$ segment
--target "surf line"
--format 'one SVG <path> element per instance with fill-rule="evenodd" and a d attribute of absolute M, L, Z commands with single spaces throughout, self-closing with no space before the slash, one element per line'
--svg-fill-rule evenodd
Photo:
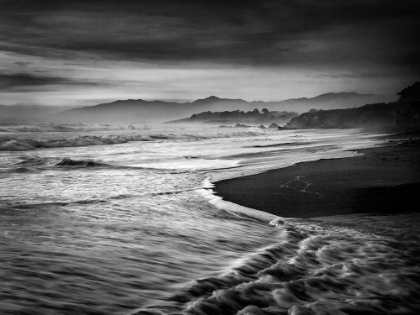
<path fill-rule="evenodd" d="M 208 202 L 217 208 L 224 210 L 235 216 L 239 214 L 244 214 L 247 216 L 260 220 L 268 222 L 272 222 L 276 220 L 285 220 L 284 218 L 268 213 L 255 209 L 246 207 L 227 201 L 223 200 L 223 198 L 215 195 L 215 191 L 212 189 L 216 186 L 210 181 L 209 177 L 206 177 L 202 182 L 202 186 L 200 189 L 196 189 L 197 193 L 204 197 Z"/>

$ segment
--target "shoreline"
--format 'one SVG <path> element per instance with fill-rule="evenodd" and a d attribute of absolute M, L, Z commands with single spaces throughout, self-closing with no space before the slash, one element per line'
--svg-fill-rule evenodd
<path fill-rule="evenodd" d="M 223 198 L 223 200 L 285 218 L 292 218 L 315 219 L 321 217 L 344 216 L 359 214 L 387 215 L 414 212 L 420 213 L 420 203 L 417 196 L 420 191 L 420 140 L 418 132 L 408 133 L 386 135 L 388 142 L 385 146 L 357 150 L 363 156 L 335 159 L 329 159 L 306 162 L 301 162 L 291 166 L 267 171 L 263 173 L 228 179 L 214 182 L 214 195 Z"/>

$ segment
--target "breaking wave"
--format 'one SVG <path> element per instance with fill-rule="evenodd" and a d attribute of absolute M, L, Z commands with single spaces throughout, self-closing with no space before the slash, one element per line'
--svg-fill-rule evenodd
<path fill-rule="evenodd" d="M 19 157 L 20 161 L 6 167 L 0 168 L 0 173 L 19 173 L 52 169 L 73 169 L 86 168 L 93 169 L 98 168 L 103 169 L 136 170 L 144 170 L 142 171 L 150 170 L 155 172 L 158 171 L 160 175 L 166 173 L 173 174 L 191 173 L 191 170 L 176 170 L 169 168 L 160 168 L 135 166 L 112 164 L 106 163 L 98 159 L 74 159 L 66 157 L 40 157 L 35 155 L 33 156 L 29 155 Z M 180 191 L 186 191 L 184 190 L 177 190 L 173 192 L 171 191 L 165 193 L 176 193 Z M 155 193 L 159 195 L 163 193 Z M 193 189 L 199 189 L 199 187 Z"/>
<path fill-rule="evenodd" d="M 23 156 L 22 156 L 20 161 L 14 164 L 14 168 L 11 170 L 29 170 L 44 169 L 53 167 L 54 168 L 75 168 L 98 167 L 111 167 L 113 168 L 118 166 L 109 165 L 100 160 L 88 159 L 84 159 L 78 160 L 65 157 L 64 158 L 52 157 Z"/>
<path fill-rule="evenodd" d="M 25 156 L 21 157 L 21 161 L 14 164 L 14 167 L 10 168 L 9 171 L 16 171 L 21 172 L 25 171 L 38 170 L 49 168 L 85 168 L 90 167 L 114 167 L 116 166 L 109 165 L 99 160 L 89 159 L 84 159 L 78 160 L 67 158 L 55 158 L 41 157 Z"/>
<path fill-rule="evenodd" d="M 64 158 L 55 164 L 56 166 L 75 167 L 89 167 L 102 166 L 107 165 L 102 162 L 99 162 L 92 159 L 82 160 L 75 160 L 68 158 Z"/>
<path fill-rule="evenodd" d="M 96 145 L 100 145 L 121 144 L 126 143 L 130 141 L 149 141 L 153 139 L 151 137 L 137 136 L 117 136 L 113 137 L 97 136 L 80 136 L 69 139 L 51 139 L 47 140 L 27 139 L 12 139 L 0 140 L 0 150 L 7 151 L 27 151 L 42 148 L 71 147 L 75 147 Z"/>
<path fill-rule="evenodd" d="M 198 140 L 218 138 L 249 137 L 262 135 L 261 133 L 249 131 L 249 132 L 218 133 L 216 134 L 168 134 L 159 133 L 141 134 L 143 135 L 135 134 L 109 135 L 85 135 L 75 136 L 71 138 L 65 138 L 59 139 L 55 138 L 45 139 L 20 138 L 20 137 L 0 139 L 0 151 L 27 151 L 45 148 L 74 147 L 78 147 L 98 145 L 105 145 L 122 144 L 134 141 L 145 141 L 168 140 Z"/>
<path fill-rule="evenodd" d="M 92 123 L 88 124 L 79 123 L 73 124 L 58 124 L 51 123 L 47 124 L 10 124 L 4 125 L 0 128 L 0 132 L 6 132 L 11 133 L 16 132 L 23 133 L 36 132 L 51 133 L 64 132 L 81 132 L 104 131 L 112 131 L 135 130 L 148 130 L 151 128 L 143 124 L 104 124 L 96 124 Z"/>

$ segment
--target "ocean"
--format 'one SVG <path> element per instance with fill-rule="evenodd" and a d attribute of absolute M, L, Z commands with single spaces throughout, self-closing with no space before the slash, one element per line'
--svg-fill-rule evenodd
<path fill-rule="evenodd" d="M 213 194 L 212 183 L 219 180 L 257 173 L 304 161 L 355 156 L 357 149 L 379 146 L 386 141 L 377 134 L 369 134 L 356 130 L 270 130 L 168 125 L 150 126 L 140 125 L 57 125 L 5 125 L 0 127 L 0 314 L 54 315 L 59 314 L 351 314 L 417 314 L 420 304 L 418 244 L 389 237 L 362 233 L 346 227 L 324 227 L 301 220 L 279 217 L 226 202 Z"/>

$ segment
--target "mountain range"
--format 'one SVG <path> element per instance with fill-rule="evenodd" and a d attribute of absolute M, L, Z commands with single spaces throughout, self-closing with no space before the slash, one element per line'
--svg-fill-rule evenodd
<path fill-rule="evenodd" d="M 327 93 L 311 98 L 298 98 L 272 102 L 254 101 L 250 102 L 240 99 L 229 99 L 212 96 L 190 102 L 181 103 L 156 100 L 150 101 L 139 99 L 118 100 L 113 102 L 89 106 L 73 108 L 69 106 L 64 107 L 35 105 L 0 105 L 0 123 L 50 122 L 65 123 L 83 123 L 90 122 L 125 123 L 154 121 L 161 122 L 183 118 L 206 111 L 251 111 L 255 109 L 261 110 L 265 108 L 271 111 L 290 111 L 302 113 L 312 109 L 336 109 L 362 106 L 369 103 L 387 102 L 394 101 L 397 97 L 390 95 L 360 94 L 352 92 L 345 92 L 341 93 Z"/>
<path fill-rule="evenodd" d="M 331 93 L 323 94 L 313 98 L 301 98 L 275 102 L 268 102 L 256 101 L 250 102 L 240 99 L 226 99 L 213 96 L 204 99 L 200 99 L 190 102 L 180 103 L 160 101 L 132 100 L 123 100 L 86 107 L 71 109 L 50 115 L 44 118 L 45 120 L 64 123 L 67 122 L 75 123 L 96 122 L 108 122 L 129 123 L 155 121 L 162 122 L 188 117 L 192 115 L 207 111 L 232 111 L 236 110 L 247 111 L 266 108 L 271 111 L 292 111 L 300 113 L 308 111 L 312 108 L 319 109 L 358 107 L 369 103 L 386 102 L 395 100 L 396 96 L 384 95 L 362 94 L 352 93 Z"/>

